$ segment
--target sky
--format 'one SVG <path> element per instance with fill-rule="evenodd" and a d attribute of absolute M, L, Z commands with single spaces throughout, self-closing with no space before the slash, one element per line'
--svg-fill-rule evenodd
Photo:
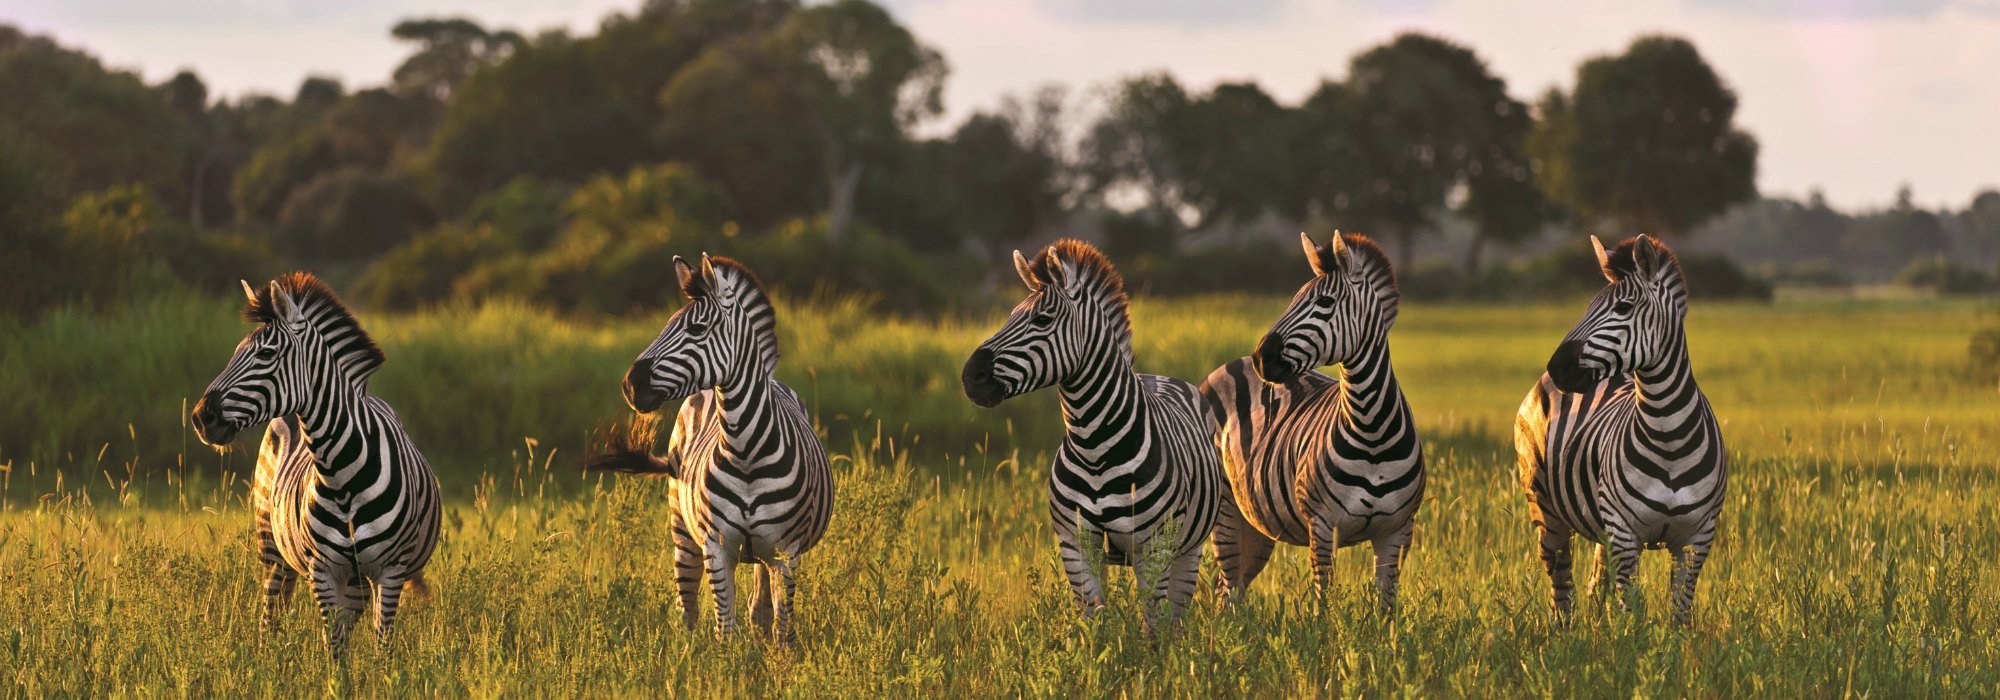
<path fill-rule="evenodd" d="M 1352 55 L 1408 29 L 1430 32 L 1471 46 L 1524 101 L 1573 84 L 1575 67 L 1590 57 L 1618 53 L 1638 35 L 1664 32 L 1689 38 L 1740 96 L 1738 123 L 1761 142 L 1759 184 L 1766 194 L 1800 197 L 1817 188 L 1836 206 L 1853 209 L 1887 206 L 1906 183 L 1920 206 L 1962 208 L 1978 190 L 2000 188 L 2000 0 L 1627 0 L 1615 3 L 1461 0 L 888 0 L 883 4 L 950 62 L 946 116 L 925 131 L 942 132 L 970 113 L 1052 82 L 1068 85 L 1082 98 L 1119 77 L 1163 69 L 1197 90 L 1222 81 L 1254 80 L 1285 102 L 1300 100 L 1323 78 L 1341 79 Z M 409 49 L 391 40 L 387 29 L 402 17 L 469 16 L 484 24 L 533 32 L 554 27 L 590 34 L 605 15 L 637 9 L 637 0 L 0 0 L 0 21 L 44 34 L 157 82 L 184 68 L 193 69 L 220 95 L 260 92 L 289 95 L 307 75 L 336 76 L 350 86 L 382 84 Z"/>

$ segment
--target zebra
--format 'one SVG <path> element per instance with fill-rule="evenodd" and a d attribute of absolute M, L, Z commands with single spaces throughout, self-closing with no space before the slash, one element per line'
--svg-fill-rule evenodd
<path fill-rule="evenodd" d="M 1571 542 L 1573 533 L 1604 545 L 1596 586 L 1602 593 L 1608 566 L 1616 565 L 1616 589 L 1622 604 L 1643 548 L 1669 548 L 1675 561 L 1671 582 L 1675 624 L 1688 624 L 1697 580 L 1714 539 L 1725 492 L 1727 458 L 1716 418 L 1692 375 L 1684 327 L 1687 305 L 1686 279 L 1672 251 L 1650 236 L 1640 235 L 1607 252 L 1595 236 L 1591 238 L 1600 269 L 1609 282 L 1550 358 L 1545 372 L 1519 408 L 1514 435 L 1519 471 L 1540 536 L 1540 555 L 1551 581 L 1554 610 L 1566 617 L 1573 607 Z"/>
<path fill-rule="evenodd" d="M 1222 424 L 1215 438 L 1236 497 L 1214 534 L 1226 601 L 1244 592 L 1269 561 L 1276 541 L 1311 547 L 1315 589 L 1326 591 L 1335 549 L 1367 542 L 1373 544 L 1380 609 L 1394 613 L 1401 563 L 1410 543 L 1426 483 L 1421 444 L 1391 362 L 1386 337 L 1398 314 L 1399 294 L 1392 266 L 1380 248 L 1366 236 L 1336 233 L 1326 246 L 1318 246 L 1303 232 L 1299 239 L 1314 276 L 1303 286 L 1251 355 L 1216 368 L 1202 384 L 1202 393 Z M 1338 363 L 1341 371 L 1331 376 L 1314 368 Z"/>
<path fill-rule="evenodd" d="M 268 632 L 278 628 L 278 618 L 300 575 L 308 577 L 325 625 L 325 641 L 333 658 L 344 658 L 348 631 L 373 599 L 378 642 L 387 645 L 406 583 L 419 595 L 425 590 L 421 575 L 440 537 L 440 497 L 438 480 L 390 405 L 368 392 L 368 382 L 386 357 L 331 288 L 308 272 L 292 272 L 273 281 L 260 291 L 243 281 L 245 322 L 257 324 L 193 408 L 191 420 L 199 440 L 214 447 L 227 445 L 247 426 L 269 420 L 258 460 L 252 497 L 262 562 L 267 570 L 262 627 Z"/>
<path fill-rule="evenodd" d="M 586 470 L 667 476 L 671 481 L 676 578 L 684 625 L 693 630 L 698 618 L 698 584 L 705 568 L 715 601 L 716 631 L 724 637 L 736 633 L 735 566 L 755 561 L 758 587 L 752 605 L 753 622 L 784 645 L 796 640 L 791 623 L 796 572 L 828 528 L 835 491 L 828 456 L 796 391 L 772 378 L 780 355 L 775 310 L 759 279 L 735 259 L 703 255 L 698 270 L 676 255 L 673 262 L 679 286 L 689 302 L 669 319 L 657 339 L 640 354 L 625 375 L 621 391 L 628 406 L 643 414 L 653 414 L 668 400 L 686 399 L 678 412 L 665 458 L 652 456 L 644 445 L 613 439 L 605 452 L 586 461 Z M 782 583 L 773 600 L 772 576 Z"/>
<path fill-rule="evenodd" d="M 1087 618 L 1103 606 L 1103 585 L 1093 561 L 1133 567 L 1143 585 L 1152 585 L 1143 620 L 1148 631 L 1174 625 L 1195 590 L 1202 545 L 1212 530 L 1227 489 L 1212 441 L 1215 423 L 1192 384 L 1177 379 L 1135 372 L 1125 289 L 1121 277 L 1100 251 L 1081 241 L 1063 240 L 1048 246 L 1031 261 L 1014 251 L 1015 269 L 1030 292 L 995 334 L 978 346 L 962 369 L 963 390 L 972 403 L 984 408 L 1050 385 L 1058 385 L 1067 432 L 1052 463 L 1049 484 L 1050 512 L 1066 576 Z"/>

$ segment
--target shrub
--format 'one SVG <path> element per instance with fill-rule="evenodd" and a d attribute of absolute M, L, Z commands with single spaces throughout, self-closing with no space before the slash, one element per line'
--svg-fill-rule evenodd
<path fill-rule="evenodd" d="M 1774 285 L 1830 289 L 1844 289 L 1852 287 L 1853 281 L 1847 274 L 1825 259 L 1814 259 L 1799 262 L 1787 267 L 1781 267 L 1773 263 L 1768 263 L 1760 268 L 1757 276 Z"/>
<path fill-rule="evenodd" d="M 1767 282 L 1752 276 L 1727 257 L 1718 254 L 1690 253 L 1678 257 L 1687 279 L 1690 297 L 1697 299 L 1738 299 L 1762 301 L 1770 301 L 1773 295 L 1772 286 Z"/>
<path fill-rule="evenodd" d="M 1995 287 L 1994 277 L 1982 271 L 1950 261 L 1942 255 L 1915 259 L 1897 274 L 1895 281 L 1899 284 L 1913 288 L 1928 289 L 1943 294 L 1974 294 L 1992 291 Z"/>
<path fill-rule="evenodd" d="M 309 262 L 367 259 L 404 243 L 435 223 L 435 216 L 407 179 L 398 175 L 344 169 L 318 177 L 290 194 L 278 218 L 284 248 Z"/>

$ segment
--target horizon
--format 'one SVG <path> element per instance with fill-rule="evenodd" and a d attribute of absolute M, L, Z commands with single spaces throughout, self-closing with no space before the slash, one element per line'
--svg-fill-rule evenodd
<path fill-rule="evenodd" d="M 1515 97 L 1531 103 L 1552 87 L 1569 88 L 1579 62 L 1619 51 L 1642 34 L 1662 33 L 1688 37 L 1735 90 L 1741 103 L 1737 122 L 1761 144 L 1758 179 L 1761 195 L 1803 200 L 1816 189 L 1838 210 L 1861 211 L 1887 209 L 1905 184 L 1924 209 L 1960 209 L 1982 190 L 1999 189 L 2000 82 L 1982 79 L 1987 66 L 2000 65 L 2000 0 L 1830 3 L 1768 0 L 1737 9 L 1712 0 L 1665 1 L 1577 12 L 1547 1 L 1492 8 L 1467 0 L 1369 0 L 1325 6 L 1296 0 L 1260 0 L 1218 9 L 1193 0 L 1159 3 L 1047 0 L 998 6 L 967 0 L 890 0 L 881 4 L 948 62 L 944 114 L 918 128 L 934 136 L 1003 100 L 1053 82 L 1080 100 L 1122 76 L 1162 69 L 1197 91 L 1225 81 L 1252 80 L 1283 102 L 1296 103 L 1322 78 L 1343 79 L 1348 58 L 1403 31 L 1423 31 L 1466 45 L 1486 61 Z M 288 98 L 308 75 L 334 77 L 351 89 L 382 84 L 412 48 L 389 37 L 389 27 L 400 18 L 455 15 L 532 34 L 557 27 L 574 35 L 594 33 L 604 17 L 638 10 L 638 0 L 588 0 L 574 5 L 546 0 L 503 0 L 480 7 L 472 0 L 375 1 L 337 8 L 299 2 L 265 5 L 229 0 L 200 0 L 187 7 L 120 7 L 112 0 L 86 0 L 57 7 L 0 7 L 0 21 L 88 52 L 115 69 L 134 71 L 154 85 L 185 69 L 198 74 L 216 98 L 263 93 Z M 1573 26 L 1550 36 L 1523 36 L 1515 27 L 1548 25 L 1557 17 Z M 1325 42 L 1303 61 L 1288 47 L 1306 41 Z"/>

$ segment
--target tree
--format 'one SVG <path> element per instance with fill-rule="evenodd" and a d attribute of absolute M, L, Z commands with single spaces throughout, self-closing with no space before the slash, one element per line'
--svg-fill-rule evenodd
<path fill-rule="evenodd" d="M 1100 201 L 1126 193 L 1140 197 L 1140 209 L 1150 225 L 1169 237 L 1175 237 L 1189 225 L 1180 216 L 1190 206 L 1185 188 L 1188 155 L 1190 98 L 1175 79 L 1163 73 L 1128 78 L 1115 87 L 1104 114 L 1090 127 L 1081 144 L 1084 194 Z"/>
<path fill-rule="evenodd" d="M 471 20 L 462 18 L 428 18 L 405 20 L 395 25 L 390 34 L 397 39 L 416 43 L 420 49 L 398 66 L 393 75 L 392 84 L 399 93 L 427 98 L 440 103 L 448 101 L 457 87 L 480 68 L 499 62 L 526 42 L 521 35 L 511 30 L 489 31 Z"/>
<path fill-rule="evenodd" d="M 1402 267 L 1413 267 L 1416 236 L 1432 227 L 1435 215 L 1445 209 L 1453 190 L 1462 186 L 1478 195 L 1465 210 L 1481 228 L 1481 236 L 1520 237 L 1533 232 L 1541 217 L 1534 203 L 1516 201 L 1526 189 L 1518 178 L 1526 164 L 1518 152 L 1525 124 L 1525 107 L 1507 95 L 1504 83 L 1492 74 L 1473 52 L 1449 41 L 1408 32 L 1353 58 L 1346 92 L 1351 144 L 1358 163 L 1323 163 L 1324 167 L 1356 167 L 1365 178 L 1348 182 L 1346 215 L 1358 225 L 1400 238 Z"/>
<path fill-rule="evenodd" d="M 1284 197 L 1285 183 L 1295 169 L 1293 165 L 1296 115 L 1276 102 L 1255 83 L 1224 83 L 1189 105 L 1185 123 L 1185 163 L 1181 171 L 1185 201 L 1198 214 L 1197 228 L 1225 222 L 1242 225 L 1276 210 L 1302 219 L 1305 212 Z"/>
<path fill-rule="evenodd" d="M 61 170 L 60 189 L 66 198 L 137 182 L 169 198 L 177 200 L 185 180 L 184 159 L 192 138 L 188 127 L 164 96 L 128 72 L 106 70 L 93 56 L 63 48 L 47 38 L 27 36 L 10 27 L 0 26 L 0 125 L 0 131 L 37 143 L 60 156 Z"/>
<path fill-rule="evenodd" d="M 945 150 L 942 175 L 951 193 L 953 229 L 977 242 L 992 259 L 1002 259 L 1005 250 L 1035 238 L 1061 214 L 1065 192 L 1063 173 L 1066 166 L 1061 153 L 1057 121 L 1060 115 L 1061 91 L 1044 90 L 1030 108 L 1013 101 L 1002 112 L 974 114 L 954 132 Z"/>
<path fill-rule="evenodd" d="M 559 182 L 577 183 L 597 173 L 626 171 L 633 164 L 652 160 L 656 152 L 646 133 L 642 110 L 622 99 L 610 75 L 594 62 L 590 43 L 550 32 L 517 49 L 503 62 L 473 74 L 456 91 L 420 165 L 445 212 L 455 212 L 486 191 L 522 174 Z"/>
<path fill-rule="evenodd" d="M 1542 124 L 1534 139 L 1536 155 L 1545 163 L 1540 182 L 1551 197 L 1593 223 L 1615 227 L 1618 234 L 1645 232 L 1669 237 L 1691 233 L 1702 222 L 1755 195 L 1757 142 L 1733 126 L 1737 97 L 1687 40 L 1651 35 L 1634 41 L 1623 55 L 1590 59 L 1579 67 L 1573 96 L 1552 92 L 1542 105 Z"/>
<path fill-rule="evenodd" d="M 828 207 L 827 237 L 836 244 L 843 239 L 853 213 L 858 188 L 869 164 L 889 160 L 893 151 L 906 145 L 907 129 L 942 112 L 942 85 L 947 69 L 940 53 L 922 44 L 883 9 L 865 0 L 839 0 L 790 12 L 757 52 L 739 46 L 740 55 L 777 79 L 820 141 Z"/>
<path fill-rule="evenodd" d="M 692 165 L 703 178 L 720 185 L 735 206 L 735 219 L 754 230 L 761 230 L 790 218 L 808 215 L 824 201 L 823 151 L 805 115 L 794 107 L 778 79 L 745 63 L 737 52 L 716 45 L 682 70 L 658 95 L 660 117 L 653 134 L 665 157 Z"/>
<path fill-rule="evenodd" d="M 397 175 L 346 168 L 316 178 L 302 186 L 288 198 L 277 220 L 286 244 L 297 255 L 309 261 L 337 261 L 365 259 L 398 246 L 435 223 L 435 216 L 413 187 Z"/>

